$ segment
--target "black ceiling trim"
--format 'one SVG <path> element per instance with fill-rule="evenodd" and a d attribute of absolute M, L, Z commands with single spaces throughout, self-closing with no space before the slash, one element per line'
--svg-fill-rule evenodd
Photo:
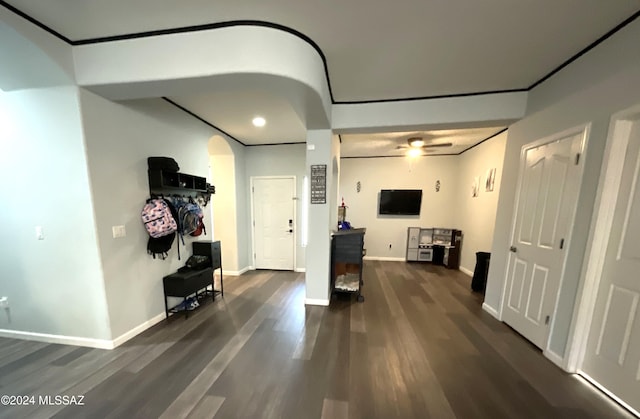
<path fill-rule="evenodd" d="M 456 155 L 460 155 L 468 151 L 497 136 L 507 131 L 509 127 L 506 127 L 488 137 L 481 141 L 456 154 Z"/>
<path fill-rule="evenodd" d="M 391 156 L 348 156 L 342 157 L 341 155 L 340 159 L 357 159 L 380 158 L 405 158 L 408 156 L 404 155 L 395 155 Z M 460 154 L 458 153 L 449 153 L 445 154 L 424 154 L 417 157 L 430 157 L 451 156 L 457 156 Z"/>
<path fill-rule="evenodd" d="M 341 105 L 369 104 L 376 103 L 403 102 L 409 101 L 430 100 L 435 99 L 450 98 L 474 96 L 493 94 L 514 93 L 527 91 L 527 89 L 508 89 L 506 90 L 485 91 L 479 92 L 475 92 L 451 94 L 435 95 L 431 96 L 417 97 L 386 99 L 372 100 L 350 101 L 343 101 L 333 102 L 334 104 Z"/>
<path fill-rule="evenodd" d="M 420 157 L 427 157 L 450 156 L 458 156 L 464 153 L 501 134 L 507 131 L 509 127 L 506 127 L 493 134 L 477 143 L 458 153 L 434 154 L 424 154 Z M 396 155 L 392 156 L 362 156 L 344 157 L 340 157 L 346 159 L 369 158 L 383 158 L 392 157 L 390 158 L 399 157 L 407 157 L 404 155 Z"/>
<path fill-rule="evenodd" d="M 308 43 L 324 58 L 324 54 L 318 45 L 310 38 L 306 35 L 296 30 L 280 24 L 270 22 L 254 20 L 236 20 L 197 25 L 156 30 L 127 34 L 77 40 L 72 42 L 73 45 L 84 45 L 134 39 L 173 34 L 193 32 L 239 26 L 247 26 L 266 27 L 287 32 L 300 38 Z"/>
<path fill-rule="evenodd" d="M 252 20 L 239 20 L 174 28 L 111 36 L 78 40 L 71 40 L 32 17 L 2 0 L 0 0 L 0 5 L 4 7 L 65 42 L 73 46 L 84 45 L 117 41 L 172 34 L 189 32 L 193 32 L 237 26 L 251 26 L 266 27 L 283 31 L 291 34 L 303 40 L 313 47 L 318 53 L 322 59 L 329 92 L 332 103 L 335 103 L 334 97 L 329 75 L 327 61 L 325 56 L 318 44 L 309 37 L 301 32 L 287 26 L 271 22 Z"/>
<path fill-rule="evenodd" d="M 305 144 L 305 142 L 288 142 L 284 143 L 275 143 L 255 144 L 248 144 L 245 146 L 250 147 L 269 146 L 273 146 L 290 145 L 294 145 Z"/>
<path fill-rule="evenodd" d="M 315 49 L 320 56 L 323 62 L 324 70 L 332 103 L 335 103 L 329 75 L 327 61 L 325 56 L 318 44 L 309 37 L 301 32 L 287 26 L 270 22 L 254 20 L 237 20 L 207 24 L 165 29 L 128 34 L 72 41 L 69 42 L 73 45 L 84 45 L 109 42 L 124 40 L 136 39 L 148 37 L 181 33 L 194 32 L 238 26 L 250 26 L 265 27 L 283 31 L 291 34 L 303 40 Z"/>
<path fill-rule="evenodd" d="M 433 99 L 463 97 L 492 94 L 520 92 L 527 92 L 538 86 L 586 53 L 638 18 L 640 14 L 639 10 L 595 41 L 530 86 L 525 88 L 441 95 L 418 97 L 356 101 L 335 101 L 331 85 L 326 57 L 320 47 L 308 36 L 292 28 L 277 23 L 253 20 L 239 20 L 159 30 L 73 41 L 47 26 L 39 21 L 2 0 L 0 0 L 0 5 L 67 43 L 74 46 L 108 42 L 179 33 L 190 32 L 236 26 L 254 26 L 267 27 L 284 31 L 298 37 L 306 42 L 316 50 L 322 59 L 326 78 L 332 104 L 357 104 L 380 103 L 425 100 Z M 205 123 L 203 119 L 194 115 Z"/>
<path fill-rule="evenodd" d="M 42 29 L 54 36 L 67 43 L 72 45 L 74 41 L 72 41 L 53 29 L 45 25 L 36 19 L 23 12 L 15 7 L 9 4 L 4 1 L 0 0 L 0 5 Z"/>
<path fill-rule="evenodd" d="M 245 144 L 230 134 L 218 127 L 212 124 L 206 120 L 189 110 L 178 104 L 170 99 L 166 97 L 162 97 L 162 99 L 195 118 L 202 122 L 208 126 L 217 130 L 235 141 L 241 145 L 246 146 Z"/>
<path fill-rule="evenodd" d="M 619 31 L 639 17 L 640 17 L 640 10 L 639 10 L 612 29 L 585 48 L 570 58 L 539 80 L 528 87 L 527 90 L 530 91 L 547 80 L 567 66 L 594 48 Z"/>

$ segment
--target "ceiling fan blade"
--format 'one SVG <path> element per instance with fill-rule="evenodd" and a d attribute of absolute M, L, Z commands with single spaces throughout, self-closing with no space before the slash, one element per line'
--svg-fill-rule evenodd
<path fill-rule="evenodd" d="M 449 142 L 450 143 L 441 143 L 427 144 L 422 146 L 422 148 L 434 148 L 447 147 L 451 147 L 453 144 Z"/>

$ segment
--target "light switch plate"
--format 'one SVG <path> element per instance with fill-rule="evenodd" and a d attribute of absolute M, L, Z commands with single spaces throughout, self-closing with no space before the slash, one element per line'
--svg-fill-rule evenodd
<path fill-rule="evenodd" d="M 117 226 L 112 226 L 112 232 L 113 238 L 122 238 L 126 236 L 126 230 L 124 225 L 121 225 Z"/>

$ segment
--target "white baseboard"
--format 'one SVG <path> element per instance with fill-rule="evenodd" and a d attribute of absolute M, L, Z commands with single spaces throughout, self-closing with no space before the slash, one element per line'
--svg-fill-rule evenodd
<path fill-rule="evenodd" d="M 306 272 L 306 268 L 297 268 L 293 271 L 300 273 L 304 273 Z"/>
<path fill-rule="evenodd" d="M 305 298 L 305 305 L 327 306 L 329 306 L 329 299 L 313 299 Z"/>
<path fill-rule="evenodd" d="M 557 366 L 567 372 L 571 372 L 566 370 L 566 365 L 565 367 L 564 359 L 559 355 L 552 351 L 548 349 L 544 351 L 543 350 L 543 355 Z"/>
<path fill-rule="evenodd" d="M 605 387 L 588 375 L 582 371 L 581 371 L 575 376 L 594 386 L 631 413 L 635 416 L 640 418 L 640 412 L 636 410 L 628 404 L 614 394 Z"/>
<path fill-rule="evenodd" d="M 2 337 L 35 341 L 50 343 L 88 347 L 92 348 L 107 349 L 114 349 L 113 341 L 109 340 L 58 335 L 10 330 L 6 329 L 0 329 L 0 336 Z"/>
<path fill-rule="evenodd" d="M 461 266 L 460 266 L 459 270 L 465 274 L 471 277 L 473 277 L 473 271 L 470 270 Z"/>
<path fill-rule="evenodd" d="M 163 312 L 149 320 L 135 327 L 129 331 L 123 334 L 112 341 L 112 347 L 114 348 L 119 346 L 134 337 L 153 326 L 162 321 L 166 318 L 166 314 L 167 313 Z"/>
<path fill-rule="evenodd" d="M 492 315 L 492 316 L 498 320 L 501 320 L 499 314 L 497 310 L 490 306 L 486 303 L 483 303 L 482 306 L 483 310 L 487 312 Z"/>
<path fill-rule="evenodd" d="M 234 271 L 226 270 L 223 271 L 223 275 L 227 276 L 239 276 L 249 271 L 254 269 L 253 266 L 248 266 L 238 271 Z"/>
<path fill-rule="evenodd" d="M 0 329 L 0 337 L 12 338 L 26 340 L 68 345 L 79 346 L 102 349 L 113 349 L 122 344 L 158 323 L 166 318 L 166 314 L 164 312 L 137 326 L 113 340 L 99 339 L 58 335 L 30 332 L 19 331 L 4 329 Z"/>
<path fill-rule="evenodd" d="M 403 262 L 407 260 L 403 257 L 388 257 L 368 256 L 364 256 L 363 258 L 364 260 L 379 261 L 399 261 Z"/>

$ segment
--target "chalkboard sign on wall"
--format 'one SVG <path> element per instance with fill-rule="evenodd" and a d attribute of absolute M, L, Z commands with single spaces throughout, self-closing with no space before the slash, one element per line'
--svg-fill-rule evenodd
<path fill-rule="evenodd" d="M 326 204 L 326 171 L 327 165 L 311 165 L 310 190 L 311 188 L 310 201 L 311 204 Z"/>

